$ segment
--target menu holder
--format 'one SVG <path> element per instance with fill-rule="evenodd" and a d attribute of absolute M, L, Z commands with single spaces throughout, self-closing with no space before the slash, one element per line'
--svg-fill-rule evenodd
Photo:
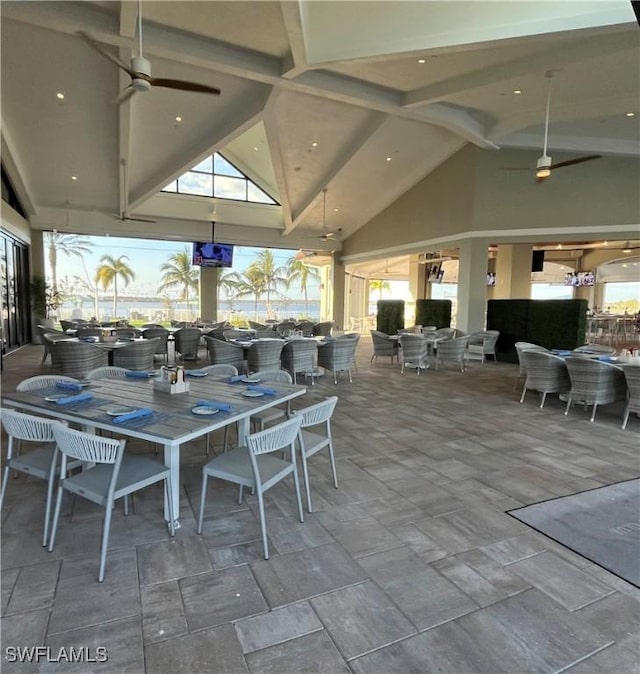
<path fill-rule="evenodd" d="M 189 391 L 190 386 L 189 382 L 183 381 L 178 381 L 173 383 L 160 380 L 154 380 L 153 385 L 155 390 L 171 394 L 175 394 L 184 393 Z"/>

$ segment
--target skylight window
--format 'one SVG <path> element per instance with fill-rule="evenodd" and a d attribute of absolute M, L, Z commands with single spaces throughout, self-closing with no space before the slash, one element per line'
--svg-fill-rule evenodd
<path fill-rule="evenodd" d="M 161 191 L 181 194 L 265 204 L 274 204 L 278 203 L 218 152 L 213 155 L 207 157 L 181 176 L 164 187 Z"/>

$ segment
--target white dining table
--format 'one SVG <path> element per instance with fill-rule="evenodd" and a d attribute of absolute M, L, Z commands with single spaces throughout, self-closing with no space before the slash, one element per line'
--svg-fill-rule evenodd
<path fill-rule="evenodd" d="M 44 399 L 54 393 L 61 393 L 60 389 L 44 389 L 20 392 L 2 392 L 3 405 L 44 416 L 65 420 L 94 433 L 96 428 L 110 431 L 122 436 L 138 438 L 164 446 L 164 462 L 170 468 L 172 488 L 170 496 L 175 515 L 175 525 L 179 527 L 180 483 L 180 456 L 186 443 L 230 424 L 238 423 L 238 443 L 242 444 L 250 429 L 250 415 L 299 397 L 306 393 L 306 386 L 268 382 L 265 386 L 276 390 L 276 394 L 257 397 L 246 397 L 241 394 L 248 389 L 246 383 L 228 383 L 227 378 L 208 377 L 188 377 L 190 390 L 184 393 L 172 394 L 156 390 L 152 379 L 123 378 L 94 380 L 83 390 L 92 394 L 91 400 L 76 404 L 61 405 Z M 106 410 L 120 405 L 135 409 L 150 408 L 153 414 L 123 423 L 116 423 Z M 232 412 L 218 412 L 210 416 L 195 415 L 192 410 L 200 400 L 215 401 L 231 405 Z M 169 519 L 169 506 L 165 502 L 165 520 Z"/>

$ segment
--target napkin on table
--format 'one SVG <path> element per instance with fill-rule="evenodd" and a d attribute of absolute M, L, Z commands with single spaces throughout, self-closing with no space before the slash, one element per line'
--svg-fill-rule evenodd
<path fill-rule="evenodd" d="M 242 381 L 242 380 L 247 375 L 239 374 L 229 377 L 228 382 L 230 383 L 234 383 Z"/>
<path fill-rule="evenodd" d="M 232 406 L 227 403 L 210 400 L 198 400 L 196 404 L 198 406 L 209 407 L 224 412 L 232 412 Z"/>
<path fill-rule="evenodd" d="M 148 408 L 141 408 L 128 413 L 116 416 L 113 420 L 114 423 L 119 424 L 132 420 L 152 415 L 154 411 Z"/>
<path fill-rule="evenodd" d="M 70 396 L 56 400 L 56 404 L 63 405 L 88 401 L 93 399 L 93 395 L 90 393 L 81 393 L 81 394 Z"/>
<path fill-rule="evenodd" d="M 81 391 L 82 387 L 79 383 L 63 381 L 60 381 L 55 384 L 56 388 L 59 388 L 64 390 L 77 391 Z"/>
<path fill-rule="evenodd" d="M 252 391 L 259 392 L 263 393 L 267 395 L 274 395 L 277 393 L 276 389 L 269 387 L 260 386 L 254 385 L 247 386 L 247 390 Z"/>
<path fill-rule="evenodd" d="M 149 373 L 145 371 L 141 371 L 127 370 L 125 373 L 126 378 L 127 377 L 145 379 L 149 378 Z"/>

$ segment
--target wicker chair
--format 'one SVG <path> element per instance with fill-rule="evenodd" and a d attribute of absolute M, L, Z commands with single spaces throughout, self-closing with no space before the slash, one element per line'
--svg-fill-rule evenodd
<path fill-rule="evenodd" d="M 164 357 L 165 361 L 168 361 L 168 340 L 170 333 L 167 329 L 161 326 L 156 327 L 151 327 L 142 330 L 142 337 L 145 339 L 157 339 L 155 355 L 159 355 Z"/>
<path fill-rule="evenodd" d="M 315 323 L 312 329 L 312 336 L 322 336 L 326 337 L 331 335 L 331 331 L 334 325 L 334 321 L 327 321 Z"/>
<path fill-rule="evenodd" d="M 104 329 L 101 327 L 82 327 L 77 329 L 76 334 L 78 338 L 101 336 L 103 335 Z"/>
<path fill-rule="evenodd" d="M 201 332 L 198 328 L 190 327 L 185 327 L 178 330 L 174 333 L 175 345 L 176 354 L 180 353 L 182 361 L 198 359 L 198 350 L 200 342 L 202 336 Z"/>
<path fill-rule="evenodd" d="M 57 367 L 64 375 L 83 380 L 90 371 L 97 367 L 105 366 L 109 364 L 109 357 L 107 351 L 92 344 L 84 342 L 62 341 L 58 341 L 50 345 L 52 361 L 58 364 Z"/>
<path fill-rule="evenodd" d="M 262 329 L 266 329 L 267 327 L 266 325 L 261 323 L 249 320 L 248 322 L 250 328 L 255 330 Z"/>
<path fill-rule="evenodd" d="M 542 394 L 540 408 L 544 408 L 547 393 L 565 393 L 571 390 L 571 382 L 565 360 L 553 354 L 537 350 L 524 350 L 520 356 L 526 373 L 526 379 L 520 400 L 523 404 L 527 390 L 535 390 Z"/>
<path fill-rule="evenodd" d="M 594 354 L 596 353 L 606 355 L 612 355 L 616 353 L 616 348 L 611 346 L 600 344 L 586 344 L 574 349 L 574 353 L 581 353 Z"/>
<path fill-rule="evenodd" d="M 566 362 L 571 382 L 571 386 L 565 411 L 567 416 L 573 402 L 581 403 L 586 406 L 593 405 L 593 409 L 590 421 L 594 421 L 598 405 L 608 404 L 626 399 L 627 391 L 625 376 L 620 368 L 614 365 L 596 360 L 579 356 L 575 356 L 566 358 Z"/>
<path fill-rule="evenodd" d="M 136 328 L 132 327 L 116 327 L 115 331 L 119 339 L 131 339 L 136 338 L 141 336 L 141 331 Z"/>
<path fill-rule="evenodd" d="M 296 373 L 303 373 L 311 375 L 312 386 L 314 382 L 314 363 L 318 348 L 316 342 L 303 339 L 294 339 L 284 345 L 281 355 L 281 366 L 292 375 L 294 383 L 297 383 Z"/>
<path fill-rule="evenodd" d="M 469 336 L 461 336 L 438 342 L 436 348 L 436 370 L 443 362 L 452 362 L 457 363 L 460 367 L 461 372 L 465 372 L 465 358 Z"/>
<path fill-rule="evenodd" d="M 253 333 L 246 330 L 237 329 L 231 328 L 226 328 L 222 332 L 223 339 L 228 340 L 237 340 L 241 341 L 250 339 Z"/>
<path fill-rule="evenodd" d="M 86 374 L 86 380 L 98 380 L 102 379 L 125 378 L 126 376 L 127 368 L 111 366 L 97 367 Z"/>
<path fill-rule="evenodd" d="M 516 342 L 515 345 L 516 352 L 519 364 L 519 373 L 514 383 L 514 389 L 516 389 L 520 383 L 526 379 L 526 368 L 523 360 L 522 359 L 522 352 L 532 350 L 548 353 L 552 352 L 544 347 L 528 342 Z"/>
<path fill-rule="evenodd" d="M 624 412 L 623 421 L 621 428 L 625 430 L 631 411 L 640 415 L 640 366 L 636 365 L 623 365 L 622 368 L 628 390 L 627 400 Z"/>
<path fill-rule="evenodd" d="M 487 356 L 492 356 L 494 361 L 496 361 L 496 350 L 497 342 L 501 332 L 494 330 L 488 330 L 472 333 L 469 337 L 466 356 L 468 360 L 473 357 L 479 357 L 481 364 L 485 362 Z"/>
<path fill-rule="evenodd" d="M 160 338 L 155 338 L 133 342 L 115 350 L 113 354 L 113 366 L 140 371 L 150 370 L 154 368 L 154 357 L 157 351 Z"/>
<path fill-rule="evenodd" d="M 372 329 L 370 332 L 372 339 L 374 351 L 370 362 L 377 361 L 378 356 L 387 356 L 391 358 L 392 365 L 394 357 L 398 360 L 399 343 L 397 339 L 391 339 L 391 337 L 385 333 Z"/>
<path fill-rule="evenodd" d="M 50 346 L 57 341 L 68 340 L 69 336 L 59 333 L 50 333 L 46 332 L 40 336 L 41 341 L 44 349 L 41 365 L 46 361 L 48 355 L 50 358 L 52 367 L 58 369 L 60 368 L 61 364 L 60 362 L 54 361 L 54 357 Z"/>
<path fill-rule="evenodd" d="M 263 370 L 275 370 L 280 369 L 280 358 L 285 342 L 280 339 L 268 339 L 255 342 L 247 349 L 247 372 L 255 372 Z"/>
<path fill-rule="evenodd" d="M 297 331 L 301 331 L 304 337 L 313 337 L 313 329 L 314 323 L 311 321 L 300 321 L 295 324 L 294 329 Z"/>
<path fill-rule="evenodd" d="M 74 330 L 78 328 L 78 324 L 74 321 L 61 319 L 60 322 L 61 327 L 63 331 L 72 330 Z"/>
<path fill-rule="evenodd" d="M 210 364 L 227 364 L 232 365 L 241 372 L 245 372 L 244 357 L 244 350 L 242 346 L 229 342 L 217 339 L 213 337 L 205 336 L 205 341 L 207 348 Z"/>
<path fill-rule="evenodd" d="M 278 335 L 282 337 L 289 336 L 294 330 L 296 325 L 295 321 L 282 321 L 277 324 L 275 329 Z"/>
<path fill-rule="evenodd" d="M 350 384 L 352 381 L 352 374 L 351 370 L 355 367 L 355 354 L 358 343 L 358 340 L 352 339 L 335 339 L 328 342 L 318 348 L 318 366 L 333 372 L 334 380 L 334 384 L 337 384 L 337 376 L 339 372 L 344 371 L 348 372 Z"/>
<path fill-rule="evenodd" d="M 399 335 L 400 348 L 402 356 L 401 361 L 401 374 L 404 373 L 405 366 L 412 368 L 416 368 L 416 372 L 419 376 L 421 370 L 427 368 L 427 361 L 429 350 L 428 342 L 422 335 L 404 334 Z"/>

